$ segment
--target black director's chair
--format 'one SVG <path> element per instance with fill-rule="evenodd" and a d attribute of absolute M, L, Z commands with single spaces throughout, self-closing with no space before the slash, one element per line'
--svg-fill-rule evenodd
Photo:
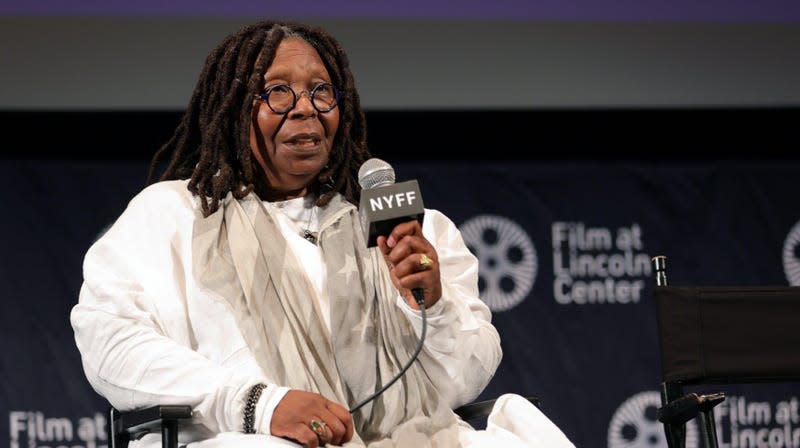
<path fill-rule="evenodd" d="M 773 383 L 800 381 L 800 287 L 780 286 L 748 287 L 675 287 L 667 285 L 666 268 L 666 256 L 653 257 L 656 282 L 655 295 L 657 311 L 662 376 L 661 391 L 662 405 L 657 414 L 664 427 L 669 448 L 685 448 L 685 423 L 697 417 L 702 448 L 718 448 L 713 408 L 725 399 L 724 393 L 684 394 L 683 387 L 691 385 Z"/>

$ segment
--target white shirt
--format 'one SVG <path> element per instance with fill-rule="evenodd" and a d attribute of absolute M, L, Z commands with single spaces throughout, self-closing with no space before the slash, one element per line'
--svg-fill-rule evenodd
<path fill-rule="evenodd" d="M 165 404 L 190 404 L 194 410 L 193 426 L 185 437 L 195 440 L 211 437 L 217 433 L 243 430 L 243 399 L 254 383 L 267 383 L 256 410 L 256 431 L 268 435 L 273 410 L 288 389 L 271 381 L 264 375 L 243 339 L 228 306 L 207 293 L 194 279 L 192 268 L 192 230 L 194 220 L 201 217 L 198 200 L 186 189 L 187 181 L 170 181 L 153 184 L 134 197 L 118 220 L 87 252 L 84 262 L 84 280 L 77 305 L 72 309 L 71 320 L 87 377 L 92 386 L 115 407 L 122 410 Z M 448 373 L 448 378 L 431 378 L 452 408 L 473 400 L 488 383 L 502 358 L 498 333 L 492 325 L 490 311 L 479 298 L 477 285 L 478 261 L 465 246 L 456 225 L 437 210 L 426 210 L 422 233 L 437 250 L 444 296 L 428 311 L 428 333 L 425 344 L 428 362 L 440 363 Z M 285 236 L 302 261 L 323 302 L 328 300 L 319 251 L 282 218 L 278 218 Z M 419 334 L 422 317 L 398 295 L 398 311 L 407 314 Z"/>

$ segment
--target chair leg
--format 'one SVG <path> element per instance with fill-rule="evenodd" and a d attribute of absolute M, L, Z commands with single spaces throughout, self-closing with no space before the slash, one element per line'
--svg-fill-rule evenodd
<path fill-rule="evenodd" d="M 685 424 L 676 425 L 674 424 L 664 424 L 664 429 L 668 447 L 671 448 L 685 448 L 685 439 L 686 433 Z M 680 383 L 662 383 L 661 392 L 662 406 L 665 406 L 681 397 L 683 394 L 683 389 Z"/>
<path fill-rule="evenodd" d="M 178 424 L 177 420 L 165 420 L 162 424 L 162 448 L 177 448 L 178 444 Z"/>
<path fill-rule="evenodd" d="M 702 440 L 700 445 L 704 448 L 718 448 L 718 444 L 713 409 L 702 410 L 698 415 L 698 421 L 704 429 L 701 433 Z"/>
<path fill-rule="evenodd" d="M 725 397 L 723 392 L 702 395 L 699 404 L 699 410 L 698 419 L 703 428 L 702 443 L 703 448 L 718 448 L 718 443 L 715 425 L 715 421 L 713 408 L 724 401 Z"/>

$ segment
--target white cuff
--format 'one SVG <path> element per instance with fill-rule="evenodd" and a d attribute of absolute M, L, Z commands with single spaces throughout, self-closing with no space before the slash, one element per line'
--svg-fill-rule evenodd
<path fill-rule="evenodd" d="M 430 309 L 426 309 L 427 327 L 427 339 L 425 343 L 425 347 L 427 351 L 440 352 L 443 354 L 453 352 L 455 344 L 455 339 L 461 327 L 458 313 L 454 312 L 452 300 L 444 294 Z M 397 297 L 398 306 L 407 317 L 409 322 L 414 330 L 417 337 L 421 336 L 422 326 L 422 316 L 421 311 L 413 308 L 408 304 L 402 296 Z"/>
<path fill-rule="evenodd" d="M 416 327 L 421 325 L 421 310 L 418 310 L 411 307 L 403 296 L 398 294 L 396 301 L 401 309 L 407 316 L 417 318 L 415 319 L 411 318 L 412 324 Z M 438 317 L 442 315 L 445 308 L 444 302 L 447 301 L 444 295 L 430 308 L 426 308 L 426 317 L 430 319 Z"/>
<path fill-rule="evenodd" d="M 278 386 L 275 384 L 270 384 L 263 391 L 257 403 L 255 411 L 255 419 L 259 422 L 255 429 L 257 433 L 271 435 L 271 420 L 275 409 L 279 403 L 290 389 L 288 387 Z"/>

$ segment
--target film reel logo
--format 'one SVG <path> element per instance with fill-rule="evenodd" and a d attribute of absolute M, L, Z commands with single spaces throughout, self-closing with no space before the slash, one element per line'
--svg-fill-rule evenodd
<path fill-rule="evenodd" d="M 657 420 L 657 411 L 661 404 L 660 394 L 655 391 L 643 391 L 631 397 L 621 404 L 614 414 L 609 425 L 608 438 L 608 448 L 668 448 L 663 424 Z M 686 425 L 686 448 L 697 448 L 699 444 L 698 430 L 694 421 L 689 421 Z"/>
<path fill-rule="evenodd" d="M 465 222 L 460 228 L 466 244 L 480 262 L 479 275 L 479 286 L 481 299 L 488 305 L 491 310 L 496 312 L 509 310 L 524 300 L 533 288 L 538 269 L 538 264 L 536 250 L 528 234 L 516 223 L 504 217 L 495 215 L 478 215 Z"/>
<path fill-rule="evenodd" d="M 800 286 L 800 222 L 798 222 L 792 228 L 786 238 L 783 249 L 783 261 L 785 274 L 790 285 L 795 286 Z"/>

